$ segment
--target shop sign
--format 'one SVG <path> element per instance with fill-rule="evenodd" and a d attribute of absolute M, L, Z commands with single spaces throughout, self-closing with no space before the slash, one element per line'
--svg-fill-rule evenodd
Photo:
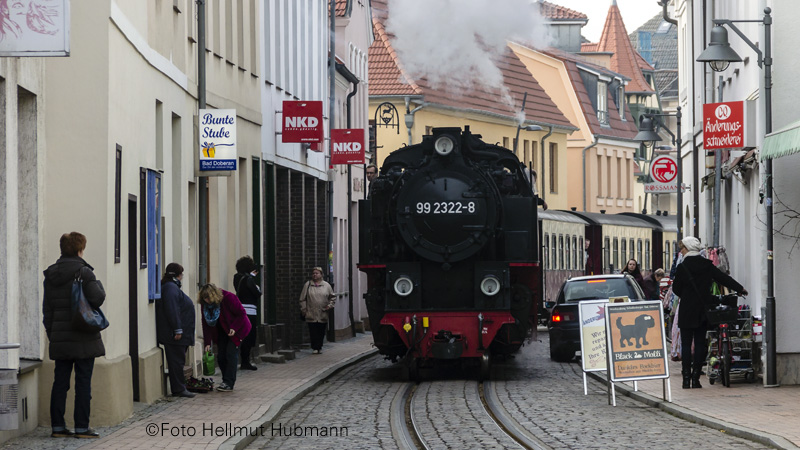
<path fill-rule="evenodd" d="M 282 138 L 282 143 L 319 143 L 323 142 L 324 136 L 323 123 L 322 119 L 323 105 L 322 101 L 284 101 L 282 117 L 283 121 Z"/>
<path fill-rule="evenodd" d="M 225 171 L 236 170 L 237 164 L 236 131 L 236 109 L 200 109 L 199 114 L 200 171 Z"/>
<path fill-rule="evenodd" d="M 605 324 L 608 347 L 609 373 L 611 381 L 621 381 L 642 379 L 669 378 L 662 306 L 660 301 L 644 301 L 645 302 L 610 303 L 606 305 Z"/>
<path fill-rule="evenodd" d="M 666 155 L 662 155 L 653 159 L 650 165 L 650 177 L 653 182 L 645 184 L 645 192 L 656 193 L 670 193 L 677 192 L 677 159 L 671 156 Z"/>
<path fill-rule="evenodd" d="M 365 160 L 364 141 L 364 129 L 335 129 L 331 131 L 331 143 L 332 147 L 331 158 L 331 165 L 344 164 L 364 164 Z"/>
<path fill-rule="evenodd" d="M 69 0 L 21 0 L 9 1 L 1 0 L 0 5 L 0 57 L 30 57 L 53 56 L 69 56 L 70 52 L 69 40 L 70 28 Z"/>
<path fill-rule="evenodd" d="M 744 130 L 744 101 L 736 101 L 732 102 L 703 104 L 703 130 L 704 142 L 703 146 L 705 150 L 741 148 L 745 147 Z"/>

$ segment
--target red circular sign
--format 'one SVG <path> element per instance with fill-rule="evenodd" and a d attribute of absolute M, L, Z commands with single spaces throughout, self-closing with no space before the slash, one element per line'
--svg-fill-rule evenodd
<path fill-rule="evenodd" d="M 652 161 L 650 168 L 651 177 L 657 182 L 667 184 L 676 182 L 677 172 L 677 163 L 674 157 L 668 156 L 659 156 Z"/>

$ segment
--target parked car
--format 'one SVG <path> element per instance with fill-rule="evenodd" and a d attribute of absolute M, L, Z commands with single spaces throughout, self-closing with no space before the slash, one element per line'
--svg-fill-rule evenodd
<path fill-rule="evenodd" d="M 567 362 L 573 359 L 576 353 L 580 348 L 580 332 L 578 312 L 578 302 L 589 300 L 608 299 L 615 297 L 626 297 L 632 301 L 641 301 L 645 299 L 645 295 L 636 281 L 630 276 L 626 274 L 606 274 L 602 275 L 584 276 L 571 278 L 564 282 L 559 291 L 554 304 L 549 305 L 550 317 L 548 324 L 550 347 L 550 354 L 552 361 Z"/>

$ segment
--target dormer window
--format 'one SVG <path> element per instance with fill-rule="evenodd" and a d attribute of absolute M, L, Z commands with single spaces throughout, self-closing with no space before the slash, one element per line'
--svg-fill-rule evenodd
<path fill-rule="evenodd" d="M 598 119 L 601 125 L 608 125 L 609 121 L 608 114 L 608 106 L 607 102 L 608 94 L 607 90 L 608 88 L 607 83 L 600 80 L 597 84 L 597 106 L 596 110 Z"/>

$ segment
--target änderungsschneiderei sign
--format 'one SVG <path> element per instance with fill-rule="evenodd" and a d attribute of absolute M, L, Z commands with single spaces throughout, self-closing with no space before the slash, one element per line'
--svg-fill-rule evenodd
<path fill-rule="evenodd" d="M 0 5 L 0 57 L 30 57 L 53 56 L 69 56 L 70 51 L 69 42 L 70 21 L 69 8 L 69 0 L 1 0 Z"/>
<path fill-rule="evenodd" d="M 606 311 L 605 325 L 608 345 L 609 377 L 612 382 L 621 381 L 665 378 L 669 377 L 662 306 L 660 301 L 648 301 L 646 302 L 611 303 L 605 305 Z"/>
<path fill-rule="evenodd" d="M 581 356 L 582 368 L 584 372 L 607 370 L 607 346 L 605 324 L 605 305 L 609 300 L 592 300 L 590 301 L 580 301 L 578 310 L 581 335 Z"/>
<path fill-rule="evenodd" d="M 236 109 L 200 109 L 199 114 L 199 132 L 200 154 L 199 167 L 200 171 L 226 171 L 237 170 L 236 126 Z"/>

